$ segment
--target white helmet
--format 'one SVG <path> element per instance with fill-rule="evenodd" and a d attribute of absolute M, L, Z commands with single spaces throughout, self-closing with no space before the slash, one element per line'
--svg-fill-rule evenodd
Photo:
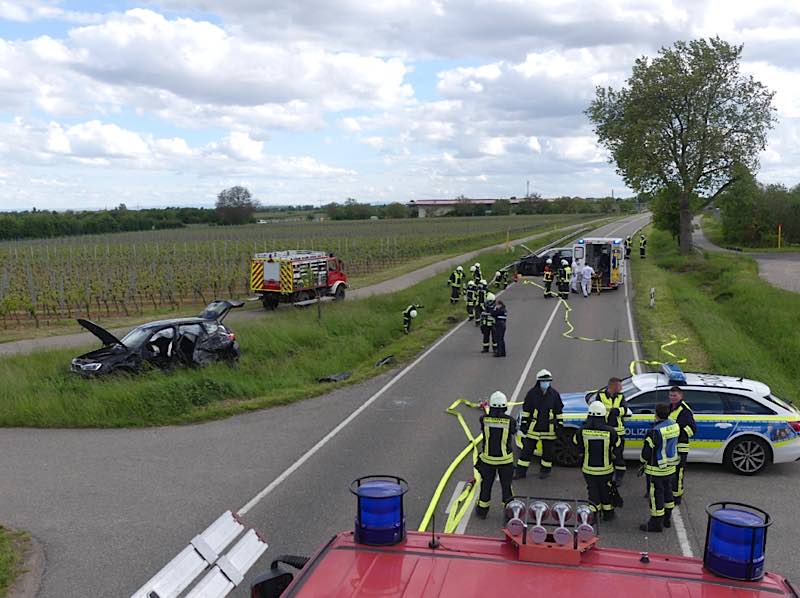
<path fill-rule="evenodd" d="M 567 260 L 563 259 L 561 261 L 561 265 L 563 266 L 567 266 L 568 264 Z"/>
<path fill-rule="evenodd" d="M 481 279 L 480 282 L 480 284 L 485 285 L 487 285 L 487 281 L 485 279 Z"/>
<path fill-rule="evenodd" d="M 490 408 L 507 408 L 508 403 L 506 395 L 500 391 L 496 391 L 489 397 L 489 404 Z"/>
<path fill-rule="evenodd" d="M 459 265 L 456 269 L 457 271 L 462 272 L 463 272 L 463 267 Z"/>
<path fill-rule="evenodd" d="M 481 263 L 477 262 L 474 264 L 476 268 L 480 268 L 480 264 Z"/>
<path fill-rule="evenodd" d="M 416 318 L 417 316 L 417 312 L 414 308 L 414 310 L 411 310 L 409 314 L 411 318 Z"/>
<path fill-rule="evenodd" d="M 500 271 L 496 271 L 496 272 L 495 276 L 498 277 L 502 276 L 501 272 Z"/>
<path fill-rule="evenodd" d="M 541 369 L 537 374 L 537 380 L 552 380 L 553 377 L 550 371 L 545 369 Z"/>
<path fill-rule="evenodd" d="M 495 296 L 493 293 L 487 293 L 485 299 L 488 302 L 494 301 L 496 297 Z"/>
<path fill-rule="evenodd" d="M 546 261 L 547 264 L 552 264 L 552 259 L 548 258 Z"/>
<path fill-rule="evenodd" d="M 474 265 L 469 267 L 471 272 L 475 272 L 476 268 Z"/>
<path fill-rule="evenodd" d="M 476 285 L 475 284 L 473 280 L 469 280 L 467 284 L 468 287 L 472 287 Z"/>
<path fill-rule="evenodd" d="M 588 412 L 590 416 L 605 417 L 607 414 L 607 410 L 605 405 L 599 400 L 594 400 L 589 406 Z"/>

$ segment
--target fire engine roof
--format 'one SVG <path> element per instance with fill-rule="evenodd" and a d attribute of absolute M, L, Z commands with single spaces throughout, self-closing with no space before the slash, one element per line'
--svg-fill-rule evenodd
<path fill-rule="evenodd" d="M 403 543 L 387 547 L 374 547 L 355 544 L 352 532 L 337 535 L 304 568 L 283 596 L 300 597 L 407 597 L 432 596 L 446 598 L 473 596 L 584 596 L 617 598 L 621 595 L 702 597 L 707 598 L 797 596 L 782 577 L 768 573 L 760 582 L 740 582 L 715 576 L 703 570 L 701 560 L 670 555 L 650 554 L 650 563 L 640 563 L 640 553 L 621 549 L 596 548 L 587 552 L 580 566 L 568 566 L 517 561 L 515 548 L 504 539 L 453 535 L 441 535 L 439 549 L 429 549 L 430 535 L 411 532 Z"/>

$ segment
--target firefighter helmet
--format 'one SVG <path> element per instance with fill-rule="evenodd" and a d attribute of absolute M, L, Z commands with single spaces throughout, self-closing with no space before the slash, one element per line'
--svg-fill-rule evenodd
<path fill-rule="evenodd" d="M 477 262 L 474 264 L 476 268 L 480 268 L 480 264 L 481 263 Z"/>
<path fill-rule="evenodd" d="M 409 314 L 411 318 L 416 318 L 417 314 L 417 312 L 414 308 L 414 310 L 411 310 Z"/>
<path fill-rule="evenodd" d="M 500 271 L 496 271 L 495 277 L 501 277 L 502 275 Z"/>
<path fill-rule="evenodd" d="M 492 408 L 507 408 L 508 403 L 506 395 L 500 391 L 496 391 L 489 397 L 489 406 Z"/>
<path fill-rule="evenodd" d="M 459 265 L 456 269 L 458 272 L 463 272 L 463 267 Z"/>
<path fill-rule="evenodd" d="M 470 271 L 474 273 L 476 269 L 474 265 L 472 266 L 470 266 Z"/>
<path fill-rule="evenodd" d="M 594 400 L 589 406 L 588 412 L 590 416 L 603 417 L 607 416 L 607 410 L 605 405 L 599 400 Z"/>
<path fill-rule="evenodd" d="M 486 302 L 491 302 L 495 301 L 496 296 L 492 293 L 487 293 L 485 297 Z"/>
<path fill-rule="evenodd" d="M 568 264 L 567 260 L 563 259 L 561 261 L 561 265 L 563 266 L 567 266 Z"/>
<path fill-rule="evenodd" d="M 479 284 L 484 285 L 484 286 L 487 285 L 487 281 L 485 279 L 481 279 Z"/>
<path fill-rule="evenodd" d="M 551 380 L 554 378 L 553 377 L 550 371 L 545 369 L 541 369 L 537 374 L 537 380 Z"/>
<path fill-rule="evenodd" d="M 474 281 L 473 280 L 469 280 L 467 284 L 468 287 L 474 287 L 475 285 Z"/>
<path fill-rule="evenodd" d="M 546 261 L 546 264 L 551 265 L 552 263 L 552 259 L 548 258 Z"/>

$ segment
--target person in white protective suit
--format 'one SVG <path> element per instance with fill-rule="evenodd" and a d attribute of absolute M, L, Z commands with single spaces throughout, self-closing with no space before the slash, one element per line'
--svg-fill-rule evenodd
<path fill-rule="evenodd" d="M 580 291 L 582 276 L 582 270 L 579 265 L 577 261 L 573 258 L 572 265 L 571 263 L 572 274 L 570 282 L 570 289 L 572 293 L 579 293 Z"/>
<path fill-rule="evenodd" d="M 587 263 L 582 270 L 581 286 L 582 292 L 584 297 L 588 297 L 591 293 L 592 289 L 592 279 L 595 273 L 594 269 Z"/>

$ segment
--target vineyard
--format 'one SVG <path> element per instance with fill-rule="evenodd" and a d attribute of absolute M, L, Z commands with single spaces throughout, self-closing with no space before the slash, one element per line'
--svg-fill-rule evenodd
<path fill-rule="evenodd" d="M 299 248 L 332 251 L 343 260 L 348 274 L 354 278 L 399 265 L 417 258 L 466 250 L 544 230 L 557 225 L 579 222 L 581 218 L 574 215 L 518 216 L 505 217 L 455 218 L 343 222 L 294 222 L 228 227 L 199 226 L 175 230 L 141 232 L 0 243 L 0 316 L 4 327 L 39 326 L 77 317 L 92 318 L 135 315 L 166 308 L 178 309 L 187 304 L 206 303 L 216 297 L 240 297 L 248 295 L 248 260 L 252 253 L 276 249 Z"/>

